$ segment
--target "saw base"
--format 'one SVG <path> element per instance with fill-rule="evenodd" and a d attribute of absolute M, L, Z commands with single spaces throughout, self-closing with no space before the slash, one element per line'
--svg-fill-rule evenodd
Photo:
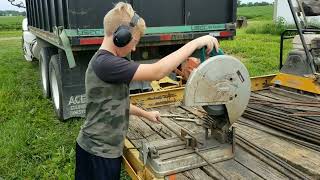
<path fill-rule="evenodd" d="M 211 163 L 215 163 L 227 160 L 233 158 L 233 149 L 232 144 L 224 143 L 220 143 L 216 140 L 212 138 L 208 139 L 205 142 L 204 139 L 200 140 L 203 144 L 200 149 L 194 149 L 185 146 L 184 142 L 179 138 L 173 138 L 171 139 L 161 140 L 150 142 L 148 142 L 148 147 L 151 147 L 151 149 L 156 149 L 157 153 L 157 157 L 151 157 L 148 154 L 147 164 L 157 177 L 161 177 L 196 168 L 203 166 L 207 164 L 203 158 L 198 155 L 195 151 L 199 153 L 204 157 Z M 140 159 L 143 160 L 143 153 L 140 152 Z"/>

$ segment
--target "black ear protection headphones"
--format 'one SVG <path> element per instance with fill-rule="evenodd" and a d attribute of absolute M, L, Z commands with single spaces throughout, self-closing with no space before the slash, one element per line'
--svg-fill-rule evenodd
<path fill-rule="evenodd" d="M 120 25 L 113 34 L 113 40 L 114 44 L 118 47 L 123 47 L 127 45 L 132 39 L 132 29 L 136 26 L 139 19 L 140 18 L 138 14 L 134 13 L 134 14 L 129 25 Z"/>

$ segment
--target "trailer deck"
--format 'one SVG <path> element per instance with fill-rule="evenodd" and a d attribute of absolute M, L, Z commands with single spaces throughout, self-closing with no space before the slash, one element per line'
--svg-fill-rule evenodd
<path fill-rule="evenodd" d="M 311 119 L 315 122 L 313 127 L 309 129 L 304 129 L 303 124 L 296 124 L 290 123 L 286 125 L 290 127 L 284 133 L 282 128 L 272 128 L 274 125 L 267 116 L 272 114 L 270 113 L 265 116 L 266 121 L 262 122 L 263 118 L 254 119 L 246 114 L 251 114 L 250 109 L 257 104 L 257 99 L 263 100 L 283 102 L 295 102 L 299 101 L 312 102 L 318 102 L 317 97 L 302 95 L 295 93 L 289 93 L 282 89 L 270 87 L 259 91 L 252 92 L 250 103 L 245 113 L 234 126 L 235 128 L 235 135 L 234 158 L 226 161 L 216 163 L 211 166 L 206 165 L 193 169 L 160 178 L 171 179 L 320 179 L 320 144 L 316 141 L 319 136 L 319 127 L 320 117 L 313 115 L 312 118 L 306 116 L 297 118 L 306 123 Z M 144 167 L 140 158 L 139 161 L 139 152 L 141 147 L 142 141 L 152 141 L 177 137 L 175 134 L 183 128 L 195 133 L 204 133 L 203 128 L 192 122 L 173 121 L 173 118 L 167 117 L 161 119 L 177 132 L 173 132 L 162 124 L 155 124 L 138 117 L 132 116 L 130 120 L 129 130 L 127 136 L 125 155 L 124 156 L 130 166 L 137 178 L 148 179 L 159 178 L 148 166 Z M 161 112 L 161 114 L 178 114 L 186 118 L 195 118 L 200 120 L 207 115 L 200 107 L 186 107 L 173 105 L 154 108 L 153 109 Z M 293 104 L 274 104 L 270 103 L 267 110 L 275 112 L 279 110 L 280 105 L 284 113 L 289 113 L 285 111 L 296 106 L 300 113 L 320 112 L 320 106 L 303 107 Z M 295 135 L 294 129 L 302 128 L 314 135 L 308 139 Z M 287 119 L 279 115 L 285 123 Z M 266 111 L 262 107 L 260 113 Z M 172 157 L 173 159 L 182 157 Z M 128 172 L 133 177 L 127 167 Z"/>

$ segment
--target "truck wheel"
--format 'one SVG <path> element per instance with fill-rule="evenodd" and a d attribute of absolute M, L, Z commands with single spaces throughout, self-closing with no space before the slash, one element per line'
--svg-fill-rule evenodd
<path fill-rule="evenodd" d="M 61 72 L 59 64 L 59 60 L 58 55 L 53 55 L 51 58 L 49 66 L 49 72 L 50 88 L 52 100 L 56 114 L 59 120 L 63 120 L 63 112 L 62 93 L 62 89 Z"/>
<path fill-rule="evenodd" d="M 39 65 L 40 74 L 41 84 L 42 91 L 45 98 L 50 98 L 49 79 L 48 81 L 49 71 L 49 63 L 51 56 L 50 50 L 47 48 L 42 48 L 40 52 Z"/>

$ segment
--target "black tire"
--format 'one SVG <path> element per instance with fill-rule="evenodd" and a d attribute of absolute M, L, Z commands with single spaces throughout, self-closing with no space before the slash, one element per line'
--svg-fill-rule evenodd
<path fill-rule="evenodd" d="M 63 104 L 62 85 L 60 64 L 59 57 L 58 55 L 53 55 L 51 58 L 49 66 L 49 75 L 50 85 L 50 89 L 52 100 L 54 107 L 56 115 L 57 116 L 59 120 L 63 121 Z"/>
<path fill-rule="evenodd" d="M 50 98 L 50 86 L 48 76 L 49 78 L 49 65 L 50 59 L 52 55 L 52 51 L 48 48 L 42 48 L 40 52 L 39 65 L 40 76 L 41 82 L 41 88 L 43 93 L 43 97 L 48 98 Z"/>

